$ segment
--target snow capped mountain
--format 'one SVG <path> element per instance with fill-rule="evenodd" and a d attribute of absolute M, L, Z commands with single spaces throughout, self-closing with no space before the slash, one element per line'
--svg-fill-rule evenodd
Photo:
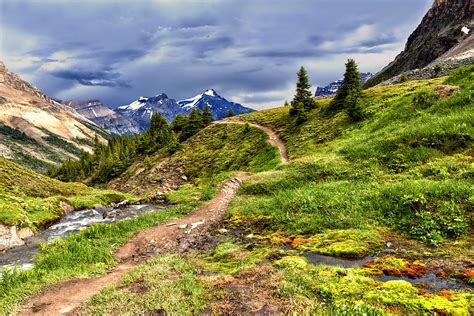
<path fill-rule="evenodd" d="M 213 89 L 209 89 L 204 92 L 195 96 L 195 97 L 179 101 L 170 98 L 164 93 L 159 94 L 152 97 L 141 96 L 136 100 L 128 104 L 120 106 L 113 110 L 107 107 L 99 100 L 70 100 L 63 103 L 73 108 L 79 113 L 88 118 L 100 126 L 115 134 L 133 134 L 142 133 L 149 128 L 151 116 L 155 113 L 159 113 L 163 115 L 168 122 L 172 122 L 175 116 L 179 114 L 188 115 L 194 107 L 202 111 L 207 103 L 208 103 L 215 119 L 219 120 L 225 118 L 230 108 L 235 114 L 248 113 L 254 110 L 233 102 L 231 102 L 222 97 Z"/>
<path fill-rule="evenodd" d="M 129 104 L 118 107 L 115 111 L 123 116 L 136 122 L 139 126 L 140 132 L 144 132 L 149 126 L 151 116 L 155 113 L 159 113 L 163 115 L 169 123 L 171 122 L 178 113 L 182 113 L 182 109 L 174 99 L 170 99 L 166 94 L 162 93 L 152 97 L 147 97 L 141 96 L 136 100 Z"/>
<path fill-rule="evenodd" d="M 213 89 L 208 89 L 208 90 L 191 98 L 179 101 L 178 102 L 179 106 L 183 109 L 183 114 L 189 114 L 193 108 L 198 108 L 201 112 L 204 108 L 206 103 L 208 103 L 209 107 L 212 112 L 215 119 L 219 120 L 226 117 L 228 110 L 231 109 L 236 114 L 248 113 L 254 111 L 254 110 L 244 106 L 240 104 L 229 101 L 222 97 Z"/>
<path fill-rule="evenodd" d="M 315 95 L 316 96 L 322 97 L 335 95 L 337 91 L 342 85 L 344 81 L 342 80 L 344 79 L 340 79 L 336 81 L 335 81 L 324 87 L 317 87 Z M 361 73 L 361 83 L 365 83 L 368 80 L 373 76 L 373 74 L 369 72 L 365 73 Z"/>

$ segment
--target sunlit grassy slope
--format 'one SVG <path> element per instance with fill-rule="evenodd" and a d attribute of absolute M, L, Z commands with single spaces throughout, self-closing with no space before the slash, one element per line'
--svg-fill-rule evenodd
<path fill-rule="evenodd" d="M 214 125 L 202 130 L 182 144 L 178 150 L 170 156 L 167 152 L 160 151 L 149 158 L 148 167 L 142 159 L 138 161 L 119 177 L 110 183 L 109 187 L 129 192 L 151 196 L 162 187 L 164 178 L 178 184 L 183 174 L 192 185 L 186 185 L 177 192 L 171 192 L 169 197 L 172 203 L 185 201 L 180 198 L 194 194 L 198 197 L 204 195 L 211 196 L 220 182 L 227 177 L 231 172 L 246 171 L 256 172 L 273 169 L 280 164 L 280 160 L 277 149 L 271 146 L 267 141 L 267 135 L 262 131 L 253 127 L 234 124 L 230 125 Z M 169 180 L 174 178 L 178 181 Z"/>
<path fill-rule="evenodd" d="M 332 229 L 372 229 L 379 226 L 387 226 L 429 243 L 437 243 L 446 238 L 455 238 L 465 234 L 471 229 L 474 200 L 474 164 L 473 154 L 474 126 L 473 66 L 458 69 L 448 78 L 419 81 L 412 81 L 397 85 L 373 88 L 365 92 L 365 109 L 367 118 L 360 123 L 352 123 L 344 112 L 330 113 L 326 110 L 330 99 L 318 100 L 318 107 L 310 112 L 308 121 L 299 126 L 288 113 L 288 107 L 256 112 L 240 116 L 244 120 L 273 127 L 286 143 L 291 162 L 286 168 L 256 175 L 244 185 L 241 197 L 234 201 L 230 214 L 234 216 L 265 216 L 269 222 L 269 229 L 294 234 L 310 235 Z M 421 94 L 433 96 L 432 91 L 441 85 L 450 85 L 453 91 L 460 87 L 460 91 L 452 93 L 449 97 L 432 97 L 428 103 L 414 102 L 414 97 Z"/>
<path fill-rule="evenodd" d="M 35 230 L 53 221 L 59 219 L 65 211 L 59 206 L 62 201 L 75 208 L 92 207 L 97 204 L 106 205 L 113 202 L 118 202 L 125 199 L 135 199 L 133 196 L 114 191 L 97 190 L 78 183 L 64 183 L 45 176 L 0 157 L 0 223 L 11 225 L 18 225 L 24 227 L 29 227 Z"/>

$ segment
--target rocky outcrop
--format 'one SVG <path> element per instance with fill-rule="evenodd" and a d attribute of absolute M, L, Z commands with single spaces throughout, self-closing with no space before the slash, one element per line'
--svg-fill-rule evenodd
<path fill-rule="evenodd" d="M 25 243 L 22 238 L 31 237 L 32 233 L 30 229 L 31 235 L 28 234 L 28 231 L 21 231 L 21 229 L 19 233 L 16 226 L 7 226 L 0 224 L 0 251 L 2 251 L 14 247 L 23 245 Z"/>
<path fill-rule="evenodd" d="M 421 69 L 417 69 L 406 71 L 399 75 L 393 77 L 388 80 L 382 82 L 377 86 L 383 86 L 397 84 L 402 82 L 402 77 L 406 77 L 406 79 L 411 80 L 423 80 L 432 78 L 437 77 L 446 76 L 453 70 L 465 65 L 474 64 L 474 57 L 469 58 L 461 59 L 450 59 L 442 61 L 439 61 L 439 63 L 429 65 Z"/>
<path fill-rule="evenodd" d="M 409 37 L 404 50 L 386 67 L 367 82 L 366 86 L 373 86 L 385 80 L 387 80 L 404 72 L 415 69 L 422 69 L 434 61 L 437 60 L 449 51 L 458 46 L 462 49 L 455 54 L 461 57 L 466 49 L 472 49 L 472 46 L 466 45 L 463 42 L 472 40 L 469 33 L 474 31 L 474 0 L 435 0 L 432 7 L 423 18 L 420 24 L 413 33 Z M 470 58 L 468 54 L 465 58 Z"/>

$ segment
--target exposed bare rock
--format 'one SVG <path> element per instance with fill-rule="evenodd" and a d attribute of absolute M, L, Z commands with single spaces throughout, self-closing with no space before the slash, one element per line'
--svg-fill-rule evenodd
<path fill-rule="evenodd" d="M 432 63 L 441 63 L 449 59 L 464 59 L 474 57 L 472 42 L 473 44 L 472 32 L 474 32 L 474 0 L 435 0 L 431 8 L 424 17 L 419 25 L 413 33 L 409 37 L 404 50 L 386 67 L 367 82 L 366 86 L 372 86 L 405 72 L 415 69 L 422 69 Z"/>
<path fill-rule="evenodd" d="M 23 245 L 24 241 L 17 235 L 17 230 L 15 226 L 7 226 L 0 224 L 0 251 L 1 251 L 17 246 Z"/>
<path fill-rule="evenodd" d="M 8 158 L 24 164 L 26 166 L 37 170 L 44 171 L 46 165 L 54 164 L 69 157 L 78 157 L 82 150 L 91 151 L 95 135 L 104 140 L 100 135 L 105 135 L 103 130 L 89 120 L 80 115 L 71 108 L 53 100 L 29 83 L 23 80 L 17 75 L 7 70 L 4 64 L 0 62 L 0 145 L 9 149 Z"/>
<path fill-rule="evenodd" d="M 119 134 L 117 135 L 127 134 L 132 135 L 140 132 L 140 127 L 136 122 L 107 107 L 99 100 L 69 100 L 62 102 L 65 104 L 75 109 L 80 114 L 89 119 L 112 134 Z"/>

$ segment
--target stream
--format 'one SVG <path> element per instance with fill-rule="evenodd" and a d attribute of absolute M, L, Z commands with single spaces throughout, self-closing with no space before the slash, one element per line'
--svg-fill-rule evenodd
<path fill-rule="evenodd" d="M 89 209 L 68 213 L 58 222 L 39 233 L 25 240 L 25 245 L 15 247 L 0 253 L 0 278 L 5 268 L 12 269 L 15 267 L 20 270 L 28 270 L 34 267 L 32 260 L 34 256 L 39 250 L 40 244 L 46 242 L 50 241 L 56 238 L 64 238 L 71 234 L 76 233 L 96 223 L 111 223 L 120 220 L 133 218 L 145 213 L 166 208 L 165 206 L 161 206 L 144 204 L 145 205 L 131 205 L 118 208 Z"/>

